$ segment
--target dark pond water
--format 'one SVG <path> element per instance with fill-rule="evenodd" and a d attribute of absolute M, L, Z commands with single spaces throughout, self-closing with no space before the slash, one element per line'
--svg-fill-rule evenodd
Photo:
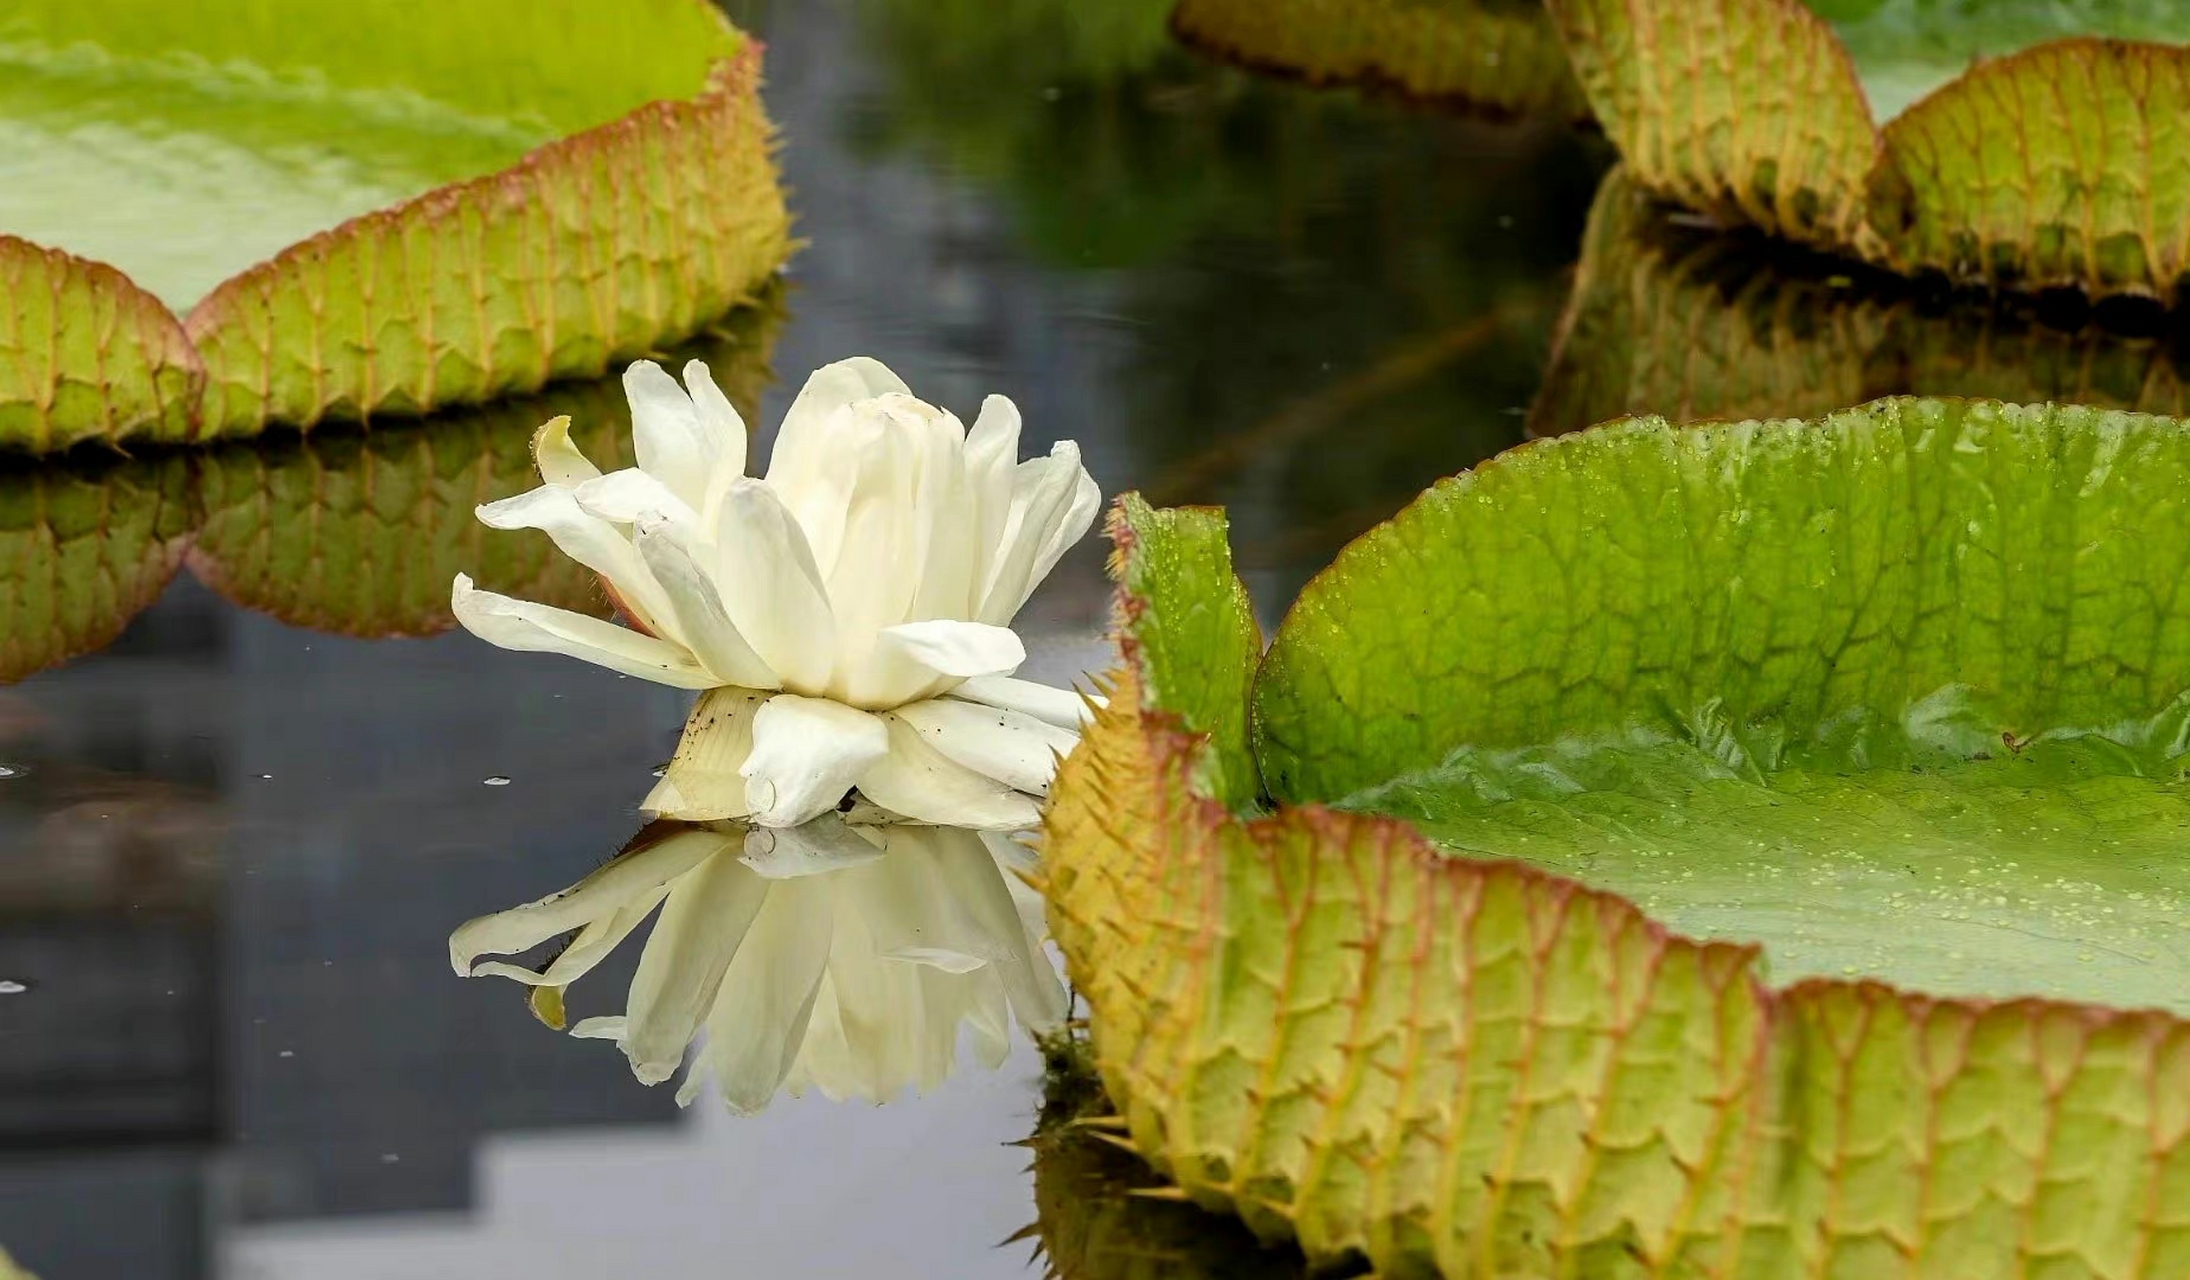
<path fill-rule="evenodd" d="M 27 606 L 52 558 L 0 559 L 10 672 L 69 657 L 0 691 L 0 1240 L 42 1278 L 683 1275 L 969 1279 L 1041 1275 L 1024 1237 L 1042 1199 L 1060 1265 L 1139 1240 L 1169 1275 L 1285 1274 L 1286 1262 L 1247 1253 L 1228 1224 L 1100 1199 L 1114 1164 L 1081 1147 L 1028 1172 L 1043 1066 L 1033 1049 L 882 1108 L 789 1097 L 751 1118 L 640 1086 L 611 1048 L 547 1032 L 505 983 L 453 978 L 445 954 L 452 926 L 576 881 L 632 834 L 642 769 L 670 754 L 688 698 L 565 662 L 431 632 L 482 488 L 521 488 L 533 407 L 456 422 L 231 450 L 200 460 L 103 460 L 0 472 L 0 511 L 135 512 L 127 554 L 68 579 L 120 633 L 59 635 Z M 2173 408 L 2176 341 L 2156 319 L 1956 303 L 1689 238 L 1619 241 L 1609 211 L 1553 361 L 1607 149 L 1568 128 L 1469 122 L 1248 78 L 1169 46 L 1158 23 L 1070 21 L 1064 4 L 806 0 L 738 14 L 769 40 L 769 91 L 804 238 L 780 316 L 757 321 L 774 350 L 760 421 L 774 423 L 806 369 L 855 352 L 882 356 L 923 395 L 967 413 L 991 390 L 1019 400 L 1034 448 L 1075 438 L 1106 491 L 1230 507 L 1236 551 L 1267 622 L 1334 550 L 1433 481 L 1526 438 L 1632 409 L 1794 412 L 1906 389 L 2082 397 Z M 1037 676 L 1062 680 L 1104 663 L 1102 549 L 1094 538 L 1064 563 L 1021 619 Z M 613 991 L 632 961 L 621 956 L 589 983 Z"/>

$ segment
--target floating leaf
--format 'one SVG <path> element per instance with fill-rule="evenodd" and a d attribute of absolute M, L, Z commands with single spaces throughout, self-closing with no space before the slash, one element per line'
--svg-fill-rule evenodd
<path fill-rule="evenodd" d="M 1134 622 L 1203 598 L 1144 573 L 1121 638 L 1126 670 L 1054 789 L 1046 858 L 1056 935 L 1089 1008 L 1095 1059 L 1135 1147 L 1202 1205 L 1233 1208 L 1264 1236 L 1295 1235 L 1316 1264 L 1361 1254 L 1383 1273 L 1709 1277 L 2171 1275 L 2190 1265 L 2190 1030 L 2185 1021 L 2185 689 L 2190 687 L 2190 604 L 2180 603 L 2190 423 L 2091 410 L 1904 399 L 1824 418 L 1682 429 L 1644 420 L 1536 444 L 1443 485 L 1351 548 L 1302 595 L 1257 675 L 1253 727 L 1274 817 L 1240 819 L 1199 790 L 1206 751 L 1170 707 L 1197 668 L 1227 669 L 1232 648 L 1188 654 L 1140 643 Z M 1606 885 L 1636 893 L 1711 942 L 1677 936 Z M 1136 523 L 1129 558 L 1165 534 Z"/>
<path fill-rule="evenodd" d="M 1180 0 L 1172 21 L 1180 36 L 1221 56 L 1298 75 L 1314 83 L 1354 83 L 1389 88 L 1411 96 L 1502 114 L 1576 116 L 1586 111 L 1555 30 L 1537 0 L 1453 0 L 1429 5 L 1415 0 Z"/>
<path fill-rule="evenodd" d="M 196 520 L 188 459 L 171 453 L 135 460 L 105 458 L 40 466 L 0 463 L 0 619 L 0 682 L 10 682 L 110 643 L 132 619 L 158 597 L 179 566 Z"/>
<path fill-rule="evenodd" d="M 1845 264 L 1812 255 L 1794 255 L 1757 237 L 1719 234 L 1678 225 L 1621 170 L 1614 171 L 1599 191 L 1550 365 L 1528 419 L 1531 435 L 1557 434 L 1628 414 L 1656 413 L 1678 422 L 1772 414 L 1813 415 L 1893 394 L 1974 396 L 2019 402 L 2056 401 L 2174 414 L 2190 412 L 2189 355 L 2171 336 L 2142 336 L 2090 323 L 2071 328 L 2042 322 L 2012 300 L 1937 299 L 1874 271 L 1851 276 Z"/>
<path fill-rule="evenodd" d="M 168 442 L 192 437 L 194 408 L 205 378 L 199 359 L 174 316 L 115 269 L 0 234 L 0 443 L 38 452 L 61 450 L 84 439 L 137 437 Z"/>
<path fill-rule="evenodd" d="M 203 406 L 184 401 L 203 435 L 253 434 L 265 424 L 410 413 L 537 389 L 552 378 L 598 375 L 614 363 L 690 336 L 761 285 L 787 253 L 786 219 L 757 93 L 759 51 L 701 0 L 646 0 L 623 6 L 375 0 L 325 12 L 307 5 L 216 0 L 169 14 L 126 0 L 27 0 L 0 17 L 0 143 L 0 227 L 114 263 L 172 307 L 195 306 L 187 325 L 211 378 Z M 129 435 L 134 423 L 70 421 L 75 434 Z M 0 445 L 39 448 L 39 442 L 0 430 Z M 62 314 L 63 327 L 88 326 L 86 314 Z"/>
<path fill-rule="evenodd" d="M 223 596 L 294 624 L 359 636 L 428 635 L 450 628 L 449 584 L 458 572 L 469 572 L 487 589 L 606 617 L 611 607 L 594 575 L 556 550 L 543 532 L 490 530 L 474 516 L 476 506 L 537 486 L 530 443 L 543 421 L 568 414 L 579 446 L 603 469 L 633 465 L 629 411 L 620 382 L 611 379 L 562 387 L 547 394 L 406 426 L 223 448 L 204 455 L 199 472 L 206 520 L 190 556 L 193 571 Z M 738 312 L 736 328 L 696 351 L 749 421 L 769 376 L 769 358 L 782 310 L 772 297 L 767 305 Z"/>
<path fill-rule="evenodd" d="M 2190 47 L 2081 38 L 2056 41 L 1982 63 L 1895 117 L 1882 132 L 1874 122 L 1855 64 L 1831 26 L 1795 0 L 1548 0 L 1591 105 L 1638 180 L 1654 191 L 1724 222 L 1747 225 L 1908 273 L 1941 271 L 1955 281 L 2015 288 L 2079 285 L 2095 297 L 2127 292 L 2172 300 L 2190 262 L 2190 174 L 2177 161 L 2182 123 L 2190 107 Z"/>

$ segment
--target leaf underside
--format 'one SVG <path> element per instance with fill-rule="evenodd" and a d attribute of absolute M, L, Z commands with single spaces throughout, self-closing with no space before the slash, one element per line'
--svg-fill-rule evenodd
<path fill-rule="evenodd" d="M 1113 698 L 1061 772 L 1048 821 L 1047 869 L 1055 933 L 1089 1009 L 1096 1063 L 1140 1153 L 1206 1207 L 1233 1209 L 1264 1235 L 1296 1235 L 1314 1262 L 1363 1255 L 1383 1274 L 1759 1277 L 2170 1276 L 2190 1266 L 2190 1029 L 2175 1016 L 2056 1001 L 1926 995 L 1834 976 L 1773 989 L 1762 978 L 1778 949 L 1679 938 L 1621 898 L 1519 861 L 1451 856 L 1405 821 L 1302 804 L 1245 821 L 1199 792 L 1204 747 L 1149 693 L 1236 658 L 1137 645 Z M 2190 680 L 2190 622 L 2169 604 L 2184 541 L 2170 524 L 2190 447 L 2179 424 L 2090 412 L 1895 401 L 1824 421 L 1677 430 L 1642 423 L 1528 448 L 1440 488 L 1352 549 L 1302 597 L 1259 675 L 1255 722 L 1265 782 L 1281 801 L 1352 796 L 1434 821 L 1567 843 L 1569 863 L 1658 852 L 1735 864 L 1724 844 L 1779 838 L 1784 880 L 1835 869 L 1792 830 L 1803 819 L 1843 820 L 1859 790 L 1932 824 L 1933 855 L 2046 880 L 2144 870 L 2182 849 L 2179 828 L 2140 815 L 2182 803 L 2166 767 L 2183 749 L 2173 698 Z M 2098 841 L 2036 828 L 2005 869 L 1994 824 L 2022 816 L 2045 828 L 2068 813 L 2098 821 Z M 1150 584 L 1142 618 L 1195 599 Z M 2142 845 L 2110 863 L 2102 838 L 2133 828 Z M 1768 813 L 1717 800 L 1664 801 L 1717 787 Z"/>
<path fill-rule="evenodd" d="M 1173 12 L 1173 28 L 1181 37 L 1222 57 L 1303 77 L 1311 83 L 1365 84 L 1474 111 L 1515 116 L 1545 114 L 1569 118 L 1587 113 L 1556 31 L 1536 0 L 1461 0 L 1433 5 L 1401 0 L 1183 0 Z"/>
<path fill-rule="evenodd" d="M 1892 394 L 1981 397 L 2024 403 L 2048 400 L 2165 414 L 2190 412 L 2178 345 L 2169 338 L 2124 333 L 2092 323 L 2076 330 L 2051 326 L 2004 302 L 1941 308 L 1878 272 L 1851 276 L 1838 260 L 1776 252 L 1768 242 L 1674 226 L 1662 207 L 1622 169 L 1612 171 L 1599 190 L 1551 362 L 1527 421 L 1530 435 L 1554 435 L 1629 414 L 1658 413 L 1676 422 L 1771 415 L 1811 416 Z"/>
<path fill-rule="evenodd" d="M 0 184 L 0 225 L 118 261 L 172 305 L 196 304 L 156 353 L 197 381 L 149 386 L 71 349 L 67 364 L 11 380 L 0 346 L 0 447 L 41 451 L 79 440 L 254 435 L 267 425 L 412 414 L 536 390 L 687 339 L 761 288 L 789 252 L 787 217 L 774 171 L 772 130 L 758 102 L 759 50 L 699 0 L 658 0 L 544 16 L 535 5 L 378 0 L 345 9 L 339 23 L 237 0 L 181 17 L 124 0 L 81 5 L 32 0 L 0 18 L 0 135 L 24 181 Z M 32 319 L 71 332 L 110 329 L 88 305 Z M 55 428 L 16 425 L 56 396 L 69 389 Z M 130 302 L 173 332 L 175 318 L 137 289 Z M 39 298 L 13 286 L 6 293 L 19 328 Z M 104 390 L 106 404 L 79 405 L 85 384 Z"/>

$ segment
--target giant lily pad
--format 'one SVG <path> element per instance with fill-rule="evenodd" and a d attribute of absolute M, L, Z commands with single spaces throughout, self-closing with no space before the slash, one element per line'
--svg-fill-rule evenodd
<path fill-rule="evenodd" d="M 2190 413 L 2190 358 L 2174 335 L 2137 333 L 2077 315 L 2069 325 L 2036 315 L 2017 298 L 1939 298 L 1881 272 L 1851 272 L 1838 260 L 1791 252 L 1761 236 L 1719 234 L 1675 222 L 1670 211 L 1617 169 L 1599 190 L 1552 360 L 1528 419 L 1531 435 L 1556 434 L 1628 414 L 1657 413 L 1677 422 L 1770 414 L 1813 415 L 1891 394 L 1954 395 L 2028 402 L 2050 400 L 2172 414 Z"/>
<path fill-rule="evenodd" d="M 694 333 L 763 284 L 787 253 L 787 224 L 758 97 L 758 49 L 700 0 L 653 0 L 618 6 L 380 0 L 339 8 L 229 0 L 172 11 L 127 0 L 33 0 L 0 17 L 0 130 L 16 180 L 0 184 L 0 228 L 70 252 L 31 264 L 31 247 L 0 241 L 6 324 L 0 326 L 0 446 L 41 450 L 87 436 L 177 438 L 257 433 L 264 425 L 423 412 L 587 375 Z M 48 404 L 56 421 L 33 431 L 21 419 Z M 184 342 L 163 308 L 188 309 Z"/>
<path fill-rule="evenodd" d="M 1979 64 L 1878 126 L 1856 62 L 1831 25 L 1796 0 L 1548 0 L 1592 109 L 1643 184 L 1696 210 L 1905 272 L 1941 272 L 1958 281 L 2017 288 L 2078 285 L 2096 296 L 2127 292 L 2173 300 L 2190 262 L 2190 243 L 2176 232 L 2190 217 L 2190 188 L 2178 179 L 2173 161 L 2190 115 L 2190 47 L 2086 37 L 2057 40 Z M 1914 21 L 1946 30 L 1948 47 L 1985 48 L 1951 33 L 1980 31 L 1986 19 L 1951 5 L 1926 8 Z M 2190 38 L 2190 17 L 2166 28 Z M 1866 19 L 1886 28 L 1899 12 Z"/>
<path fill-rule="evenodd" d="M 1361 1254 L 1385 1274 L 1632 1276 L 2163 1276 L 2190 1268 L 2190 736 L 2190 603 L 2182 599 L 2190 422 L 2081 408 L 1907 399 L 1816 419 L 1684 427 L 1642 419 L 1530 445 L 1437 488 L 1352 547 L 1301 596 L 1256 674 L 1250 737 L 1179 691 L 1254 654 L 1246 627 L 1196 627 L 1231 646 L 1186 654 L 1144 642 L 1142 620 L 1238 609 L 1204 580 L 1224 534 L 1214 515 L 1129 520 L 1117 695 L 1059 774 L 1045 854 L 1056 935 L 1089 1008 L 1095 1060 L 1133 1146 L 1200 1204 L 1238 1211 L 1260 1234 L 1297 1236 L 1313 1263 Z M 1251 749 L 1274 813 L 1244 818 L 1207 793 L 1208 756 Z M 1145 555 L 1157 539 L 1191 542 L 1192 554 Z"/>

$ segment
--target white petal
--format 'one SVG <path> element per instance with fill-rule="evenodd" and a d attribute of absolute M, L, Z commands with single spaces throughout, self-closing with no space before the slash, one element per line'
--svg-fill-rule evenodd
<path fill-rule="evenodd" d="M 1025 649 L 1019 637 L 1008 628 L 979 623 L 938 619 L 897 625 L 884 629 L 880 635 L 882 645 L 941 675 L 963 678 L 1007 674 L 1025 662 Z"/>
<path fill-rule="evenodd" d="M 773 670 L 762 660 L 731 621 L 717 593 L 716 584 L 693 559 L 685 538 L 677 537 L 666 520 L 650 515 L 642 517 L 634 527 L 634 540 L 641 557 L 666 596 L 678 636 L 719 683 L 758 689 L 779 688 L 780 682 Z"/>
<path fill-rule="evenodd" d="M 569 435 L 570 417 L 563 414 L 542 425 L 536 433 L 532 445 L 536 467 L 545 484 L 569 488 L 599 476 L 602 472 L 577 447 Z"/>
<path fill-rule="evenodd" d="M 1003 626 L 1016 614 L 1038 580 L 1036 568 L 1084 498 L 1083 476 L 1076 444 L 1065 440 L 1054 447 L 1050 456 L 1020 463 L 1015 472 L 1012 506 L 977 619 Z"/>
<path fill-rule="evenodd" d="M 794 492 L 842 463 L 831 447 L 829 421 L 838 409 L 857 401 L 892 392 L 909 393 L 909 388 L 881 362 L 868 357 L 855 357 L 817 369 L 810 377 L 782 420 L 773 446 L 767 478 L 789 502 Z"/>
<path fill-rule="evenodd" d="M 747 428 L 740 414 L 715 382 L 707 365 L 694 358 L 683 369 L 683 380 L 703 431 L 715 444 L 717 451 L 713 466 L 717 470 L 742 475 L 745 466 L 747 446 Z"/>
<path fill-rule="evenodd" d="M 1086 535 L 1101 507 L 1101 490 L 1091 475 L 1081 468 L 1076 477 L 1071 498 L 1058 514 L 1034 563 L 1027 587 L 1027 596 L 1045 580 L 1065 553 Z M 1027 598 L 1022 596 L 1021 607 Z"/>
<path fill-rule="evenodd" d="M 966 468 L 977 528 L 976 543 L 979 554 L 975 583 L 977 592 L 984 591 L 996 561 L 1003 532 L 1010 513 L 1013 482 L 1021 431 L 1021 415 L 1013 402 L 1002 395 L 987 396 L 967 440 Z M 976 608 L 981 602 L 978 598 L 972 602 Z"/>
<path fill-rule="evenodd" d="M 769 695 L 742 688 L 716 688 L 703 693 L 690 714 L 672 760 L 639 808 L 659 817 L 693 822 L 740 818 L 748 813 L 746 780 L 739 772 L 751 750 L 753 715 Z"/>
<path fill-rule="evenodd" d="M 1074 729 L 1092 721 L 1095 708 L 1106 704 L 1099 696 L 1001 676 L 983 676 L 967 679 L 952 689 L 947 696 L 1020 712 L 1061 728 Z"/>
<path fill-rule="evenodd" d="M 489 960 L 472 964 L 470 976 L 502 976 L 529 986 L 566 988 L 591 970 L 644 921 L 666 896 L 669 887 L 665 884 L 601 917 L 587 923 L 543 971 L 518 964 Z"/>
<path fill-rule="evenodd" d="M 628 1020 L 624 1015 L 593 1016 L 581 1020 L 570 1028 L 567 1034 L 576 1039 L 603 1039 L 622 1042 L 628 1031 Z"/>
<path fill-rule="evenodd" d="M 879 806 L 910 819 L 949 826 L 1009 830 L 1030 826 L 1040 821 L 1037 801 L 997 780 L 957 764 L 928 744 L 916 728 L 893 713 L 882 716 L 888 727 L 889 753 L 859 777 L 860 792 Z"/>
<path fill-rule="evenodd" d="M 723 500 L 716 536 L 718 562 L 716 576 L 730 620 L 787 689 L 812 695 L 826 691 L 837 645 L 830 602 L 804 534 L 768 483 L 749 479 L 733 484 Z"/>
<path fill-rule="evenodd" d="M 929 745 L 955 762 L 1020 791 L 1046 796 L 1059 758 L 1078 745 L 1078 735 L 1017 712 L 948 699 L 933 699 L 899 707 L 894 714 L 915 728 Z"/>
<path fill-rule="evenodd" d="M 764 878 L 776 880 L 827 874 L 881 858 L 883 851 L 879 836 L 871 839 L 833 813 L 825 813 L 810 821 L 791 828 L 752 828 L 745 833 L 742 861 Z"/>
<path fill-rule="evenodd" d="M 714 831 L 686 830 L 617 857 L 570 888 L 528 904 L 468 921 L 453 932 L 449 941 L 451 965 L 460 976 L 477 972 L 472 962 L 484 954 L 516 955 L 546 940 L 610 917 L 626 907 L 655 901 L 663 888 L 706 858 L 728 847 L 728 838 Z"/>
<path fill-rule="evenodd" d="M 668 600 L 625 531 L 582 508 L 571 489 L 550 484 L 475 508 L 477 518 L 490 527 L 505 530 L 527 528 L 545 531 L 561 552 L 607 580 L 623 606 L 629 609 L 647 629 L 663 635 L 664 629 L 656 624 L 668 620 Z"/>
<path fill-rule="evenodd" d="M 722 450 L 723 439 L 703 427 L 701 415 L 690 396 L 657 363 L 641 360 L 627 367 L 622 380 L 631 408 L 637 468 L 659 480 L 696 512 L 703 500 L 708 479 Z"/>
<path fill-rule="evenodd" d="M 680 1105 L 690 1102 L 701 1074 L 711 1074 L 724 1101 L 736 1113 L 752 1113 L 764 1108 L 789 1073 L 803 1043 L 827 968 L 833 940 L 833 889 L 823 881 L 793 882 L 772 885 L 766 905 L 726 973 L 708 1020 L 708 1041 L 702 1060 L 677 1094 Z"/>
<path fill-rule="evenodd" d="M 679 881 L 670 894 L 644 950 L 626 1002 L 627 1029 L 622 1043 L 635 1075 L 644 1083 L 654 1084 L 673 1076 L 698 1028 L 714 1001 L 723 976 L 768 895 L 768 885 L 731 855 L 710 859 Z"/>
<path fill-rule="evenodd" d="M 459 574 L 452 585 L 451 609 L 459 622 L 476 636 L 507 649 L 565 654 L 635 677 L 683 688 L 707 688 L 719 682 L 681 646 L 591 617 L 476 589 L 468 576 Z"/>
<path fill-rule="evenodd" d="M 753 717 L 753 748 L 740 772 L 748 779 L 748 798 L 754 822 L 767 826 L 794 826 L 835 807 L 865 771 L 889 752 L 889 731 L 875 715 L 832 701 L 785 694 L 770 699 Z"/>
<path fill-rule="evenodd" d="M 587 481 L 573 491 L 581 507 L 599 518 L 620 524 L 632 524 L 645 515 L 661 516 L 682 528 L 697 527 L 697 510 L 658 478 L 638 468 L 627 468 Z"/>
<path fill-rule="evenodd" d="M 1063 1021 L 1067 1010 L 1064 989 L 1036 934 L 1029 932 L 1012 893 L 1012 872 L 998 864 L 982 839 L 959 832 L 937 831 L 926 837 L 938 846 L 937 880 L 956 913 L 963 916 L 972 935 L 983 940 L 978 952 L 992 964 L 1006 991 L 1011 1008 L 1023 1026 L 1040 1033 Z"/>

